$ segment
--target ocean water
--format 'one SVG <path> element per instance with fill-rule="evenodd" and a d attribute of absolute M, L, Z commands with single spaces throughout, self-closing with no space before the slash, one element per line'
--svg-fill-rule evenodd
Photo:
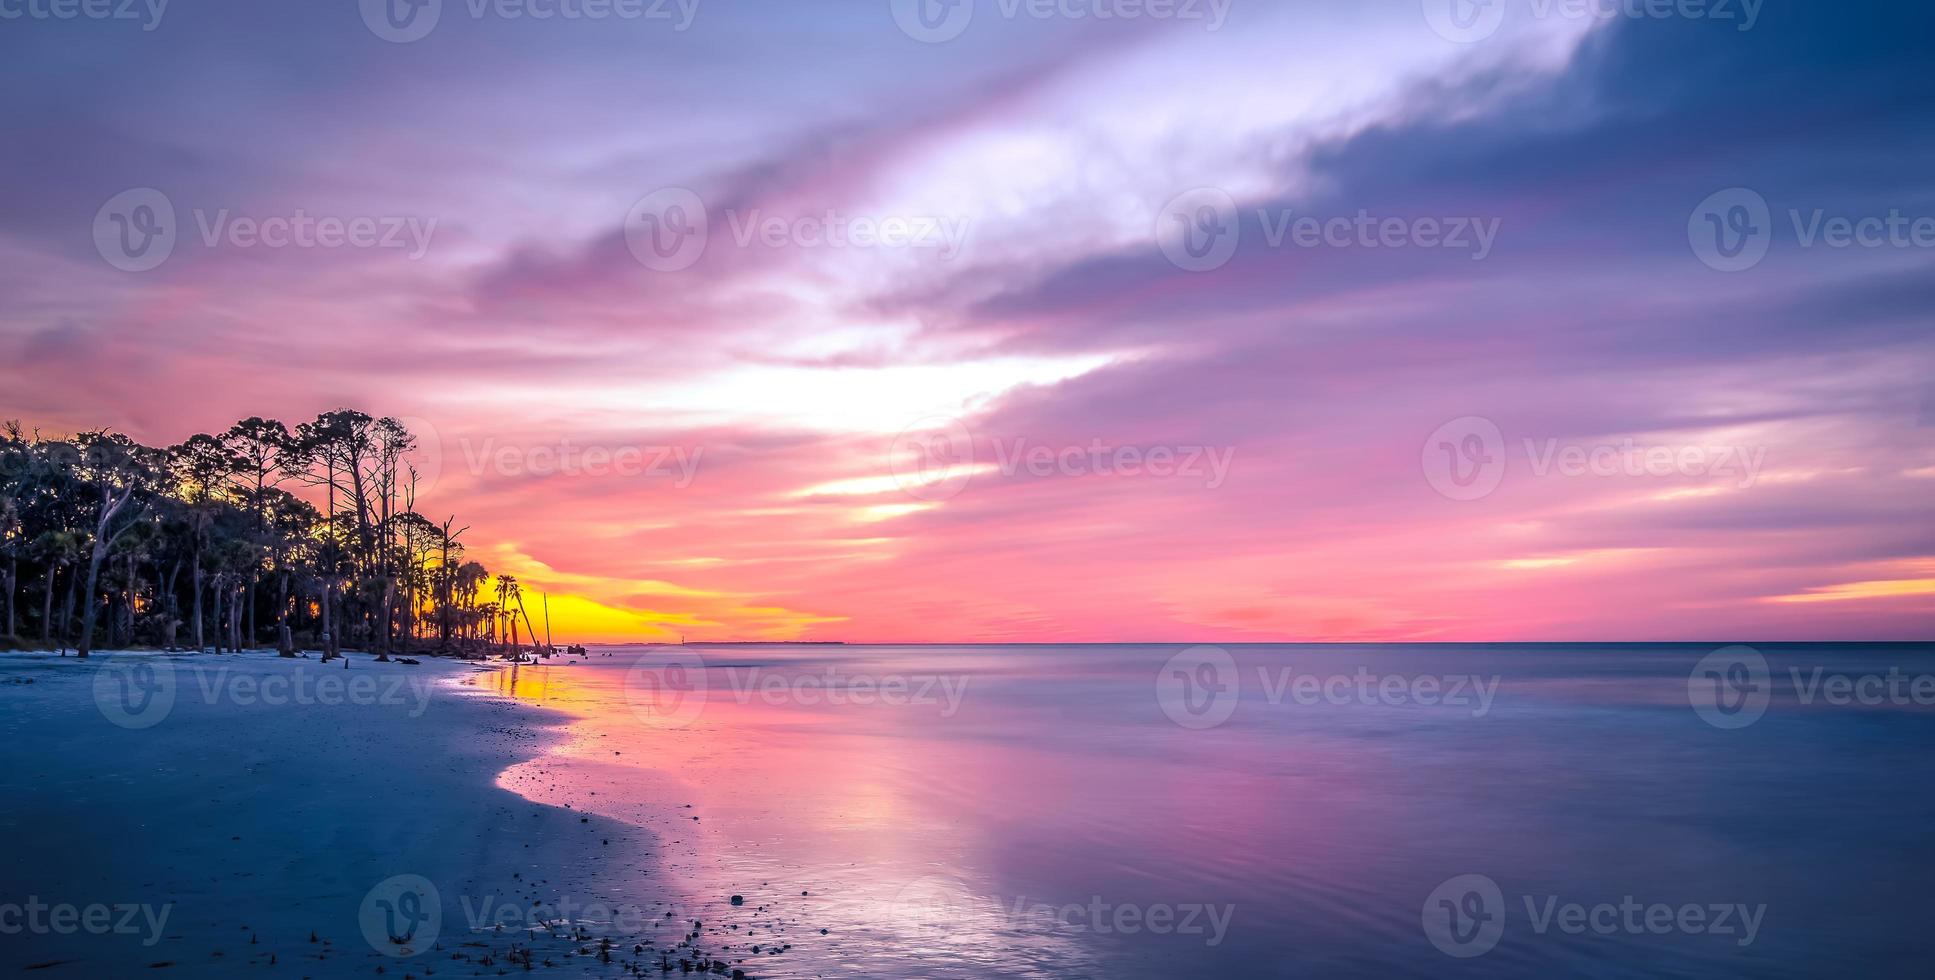
<path fill-rule="evenodd" d="M 804 645 L 606 647 L 575 663 L 508 668 L 478 686 L 570 712 L 567 739 L 499 780 L 521 794 L 628 822 L 651 832 L 661 867 L 638 901 L 675 897 L 693 910 L 717 909 L 727 893 L 746 899 L 710 921 L 753 977 L 894 977 L 1713 976 L 1928 975 L 1928 911 L 1935 906 L 1935 652 L 1929 645 L 1173 645 L 880 646 Z"/>

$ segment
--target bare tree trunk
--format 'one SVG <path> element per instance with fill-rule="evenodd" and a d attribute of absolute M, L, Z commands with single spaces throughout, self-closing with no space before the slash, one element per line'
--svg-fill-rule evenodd
<path fill-rule="evenodd" d="M 42 634 L 42 643 L 51 647 L 53 639 L 53 597 L 58 566 L 54 561 L 50 560 L 47 569 L 43 603 Z"/>
<path fill-rule="evenodd" d="M 214 644 L 214 652 L 220 654 L 224 652 L 223 646 L 225 641 L 223 621 L 223 588 L 222 575 L 218 574 L 215 578 L 211 589 L 213 606 Z"/>
<path fill-rule="evenodd" d="M 137 588 L 137 563 L 135 555 L 131 553 L 127 556 L 126 582 L 123 592 L 123 629 L 121 633 L 126 643 L 132 644 L 135 632 L 135 599 Z"/>
<path fill-rule="evenodd" d="M 326 579 L 324 585 L 322 610 L 323 616 L 323 661 L 331 659 L 336 654 L 338 641 L 334 630 L 333 598 L 334 584 Z"/>
<path fill-rule="evenodd" d="M 390 660 L 389 654 L 394 647 L 394 637 L 393 624 L 395 617 L 392 610 L 395 593 L 395 578 L 386 579 L 384 597 L 382 603 L 383 643 L 378 662 L 386 662 Z"/>
<path fill-rule="evenodd" d="M 69 575 L 69 586 L 65 597 L 59 632 L 60 645 L 63 655 L 67 646 L 68 633 L 74 623 L 74 613 L 80 577 L 78 568 L 72 568 Z"/>
<path fill-rule="evenodd" d="M 98 535 L 91 549 L 86 580 L 85 605 L 82 611 L 82 624 L 80 636 L 76 645 L 77 657 L 85 658 L 90 655 L 97 612 L 97 592 L 100 569 L 106 556 L 108 543 Z"/>
<path fill-rule="evenodd" d="M 171 564 L 165 584 L 162 589 L 165 628 L 167 636 L 165 648 L 171 651 L 177 647 L 176 637 L 181 623 L 178 604 L 176 600 L 176 588 L 181 564 L 178 558 Z"/>
<path fill-rule="evenodd" d="M 14 556 L 9 559 L 9 568 L 7 578 L 7 605 L 6 636 L 12 637 L 16 636 L 18 557 Z"/>
<path fill-rule="evenodd" d="M 196 642 L 196 652 L 200 653 L 207 648 L 205 637 L 202 596 L 204 575 L 200 561 L 200 552 L 198 548 L 193 554 L 192 582 L 193 630 Z"/>
<path fill-rule="evenodd" d="M 280 578 L 278 594 L 277 632 L 278 652 L 281 657 L 295 657 L 291 633 L 288 623 L 289 598 L 288 593 L 289 580 L 286 571 Z"/>

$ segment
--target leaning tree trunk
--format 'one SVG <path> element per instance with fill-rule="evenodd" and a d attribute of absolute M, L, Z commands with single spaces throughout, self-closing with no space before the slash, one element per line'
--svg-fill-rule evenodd
<path fill-rule="evenodd" d="M 107 543 L 98 536 L 91 550 L 86 581 L 85 604 L 83 608 L 81 634 L 76 646 L 78 658 L 86 658 L 90 655 L 97 611 L 96 593 L 100 569 L 106 556 Z"/>
<path fill-rule="evenodd" d="M 528 611 L 523 607 L 520 598 L 519 611 L 524 620 L 528 636 L 534 648 L 534 654 L 539 647 L 535 629 L 528 616 Z"/>

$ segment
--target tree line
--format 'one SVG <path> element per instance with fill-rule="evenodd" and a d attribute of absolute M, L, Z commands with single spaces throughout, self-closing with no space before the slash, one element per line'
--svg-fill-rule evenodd
<path fill-rule="evenodd" d="M 248 417 L 218 435 L 197 434 L 175 446 L 152 448 L 102 429 L 59 440 L 25 432 L 17 421 L 0 426 L 0 585 L 4 585 L 4 644 L 20 646 L 34 642 L 86 657 L 97 645 L 236 650 L 273 644 L 284 657 L 314 647 L 330 660 L 347 647 L 389 654 L 413 650 L 466 655 L 518 651 L 537 640 L 517 581 L 467 559 L 454 516 L 437 522 L 415 511 L 419 475 L 410 460 L 417 441 L 401 422 L 340 409 L 289 428 L 276 420 Z"/>

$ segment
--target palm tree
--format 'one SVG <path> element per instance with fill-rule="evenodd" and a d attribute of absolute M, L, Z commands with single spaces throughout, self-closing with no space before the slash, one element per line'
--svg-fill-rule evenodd
<path fill-rule="evenodd" d="M 517 616 L 511 612 L 511 603 L 516 602 L 521 609 L 521 588 L 515 577 L 508 575 L 498 575 L 496 592 L 498 600 L 497 607 L 507 621 L 506 637 L 514 655 L 519 653 L 521 646 L 517 641 Z"/>

